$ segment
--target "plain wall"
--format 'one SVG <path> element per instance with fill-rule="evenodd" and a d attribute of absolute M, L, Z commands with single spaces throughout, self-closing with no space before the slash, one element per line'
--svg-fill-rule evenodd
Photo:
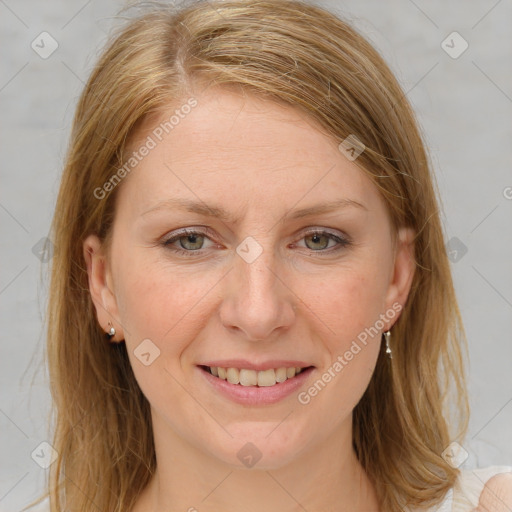
<path fill-rule="evenodd" d="M 512 85 L 511 74 L 512 52 L 512 3 L 501 1 L 388 0 L 340 1 L 322 2 L 351 21 L 376 45 L 396 73 L 416 111 L 430 151 L 444 207 L 443 219 L 458 297 L 468 337 L 470 352 L 470 393 L 472 414 L 469 432 L 464 447 L 470 454 L 463 467 L 512 464 L 512 177 Z M 47 281 L 44 277 L 48 264 L 37 257 L 37 244 L 48 232 L 75 104 L 88 74 L 123 2 L 110 0 L 75 1 L 53 0 L 45 2 L 6 0 L 0 3 L 0 22 L 2 30 L 0 89 L 1 178 L 0 197 L 1 242 L 0 291 L 2 330 L 0 369 L 0 511 L 19 510 L 41 491 L 47 471 L 36 464 L 30 455 L 42 441 L 52 442 L 46 429 L 50 400 L 43 362 L 44 336 L 44 312 Z M 453 58 L 442 48 L 442 41 L 455 30 L 470 44 L 458 58 Z M 49 32 L 59 46 L 49 58 L 43 58 L 30 47 L 34 40 L 42 52 L 41 32 Z M 462 40 L 447 39 L 452 53 L 461 47 Z M 51 41 L 45 38 L 44 51 L 50 50 Z"/>

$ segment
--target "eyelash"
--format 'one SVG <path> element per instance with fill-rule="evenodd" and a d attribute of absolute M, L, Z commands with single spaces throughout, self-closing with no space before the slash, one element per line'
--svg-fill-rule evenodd
<path fill-rule="evenodd" d="M 191 229 L 185 229 L 171 237 L 164 240 L 162 244 L 165 248 L 171 250 L 177 254 L 186 256 L 187 257 L 193 257 L 197 255 L 202 255 L 206 249 L 191 250 L 187 250 L 180 248 L 170 246 L 173 242 L 177 241 L 181 238 L 192 235 L 199 235 L 209 238 L 210 231 L 208 230 L 203 231 Z M 307 236 L 316 235 L 327 235 L 332 240 L 336 241 L 339 244 L 333 248 L 319 250 L 317 251 L 309 250 L 313 253 L 318 253 L 323 254 L 336 252 L 352 244 L 348 239 L 343 238 L 328 231 L 322 230 L 311 230 L 304 234 L 301 240 Z"/>

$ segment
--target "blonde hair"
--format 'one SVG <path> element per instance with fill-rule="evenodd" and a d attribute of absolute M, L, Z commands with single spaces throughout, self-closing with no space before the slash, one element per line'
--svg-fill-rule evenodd
<path fill-rule="evenodd" d="M 382 510 L 399 511 L 405 506 L 428 507 L 439 503 L 454 483 L 459 471 L 446 462 L 441 454 L 452 440 L 461 440 L 467 429 L 468 406 L 464 375 L 465 338 L 445 248 L 435 185 L 427 156 L 411 107 L 395 78 L 375 49 L 348 24 L 321 8 L 297 1 L 216 0 L 193 3 L 175 12 L 169 7 L 156 7 L 124 25 L 101 56 L 79 100 L 53 222 L 54 253 L 48 311 L 47 354 L 51 384 L 55 430 L 53 444 L 59 456 L 50 468 L 49 490 L 51 511 L 129 511 L 153 474 L 156 464 L 149 405 L 134 377 L 123 343 L 107 343 L 92 306 L 81 243 L 92 232 L 106 240 L 113 220 L 115 198 L 122 183 L 101 200 L 93 192 L 104 185 L 122 165 L 126 149 L 144 120 L 186 97 L 197 83 L 238 88 L 304 111 L 338 142 L 353 134 L 367 147 L 356 161 L 374 182 L 388 206 L 394 230 L 403 225 L 414 228 L 416 269 L 409 298 L 392 332 L 393 359 L 390 364 L 382 350 L 369 386 L 353 413 L 353 443 L 357 456 L 374 485 Z M 450 433 L 451 416 L 459 431 Z"/>

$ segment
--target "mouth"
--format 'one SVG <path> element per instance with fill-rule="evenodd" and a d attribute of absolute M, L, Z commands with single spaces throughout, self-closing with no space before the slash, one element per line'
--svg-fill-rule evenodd
<path fill-rule="evenodd" d="M 293 380 L 300 374 L 308 370 L 313 368 L 313 366 L 301 367 L 286 367 L 272 368 L 264 370 L 256 370 L 243 368 L 211 366 L 200 365 L 201 370 L 221 380 L 227 381 L 231 384 L 246 387 L 270 387 L 277 386 L 289 380 Z"/>

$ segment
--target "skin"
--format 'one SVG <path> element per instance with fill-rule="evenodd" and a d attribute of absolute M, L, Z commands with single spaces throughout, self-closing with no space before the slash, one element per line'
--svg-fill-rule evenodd
<path fill-rule="evenodd" d="M 220 89 L 197 95 L 198 104 L 120 184 L 111 244 L 108 251 L 93 234 L 84 243 L 90 288 L 100 325 L 107 332 L 109 320 L 117 330 L 113 342 L 124 340 L 137 381 L 151 405 L 158 470 L 140 497 L 133 511 L 304 511 L 379 511 L 374 490 L 352 449 L 352 412 L 371 380 L 382 338 L 376 335 L 308 405 L 299 404 L 296 392 L 272 405 L 248 406 L 237 404 L 215 392 L 200 374 L 197 365 L 207 360 L 237 358 L 259 361 L 271 359 L 299 359 L 316 367 L 301 391 L 311 386 L 351 344 L 364 329 L 371 326 L 396 303 L 405 304 L 414 273 L 412 231 L 402 228 L 393 246 L 392 228 L 385 205 L 373 183 L 312 120 L 290 107 Z M 145 213 L 172 196 L 222 206 L 239 219 L 233 222 L 167 207 Z M 211 228 L 211 237 L 176 240 L 171 246 L 190 251 L 202 249 L 202 256 L 177 255 L 162 241 L 186 227 Z M 362 204 L 293 220 L 285 216 L 288 212 L 342 198 Z M 263 248 L 260 257 L 248 264 L 234 249 L 249 235 Z M 148 337 L 161 353 L 149 366 L 142 365 L 133 352 Z M 255 466 L 248 470 L 237 457 L 238 451 L 249 441 L 263 454 Z M 344 247 L 331 238 L 308 235 L 312 228 L 324 229 L 352 241 Z M 142 142 L 156 125 L 175 111 L 175 106 L 139 129 Z M 398 318 L 398 314 L 380 330 L 389 330 Z"/>

